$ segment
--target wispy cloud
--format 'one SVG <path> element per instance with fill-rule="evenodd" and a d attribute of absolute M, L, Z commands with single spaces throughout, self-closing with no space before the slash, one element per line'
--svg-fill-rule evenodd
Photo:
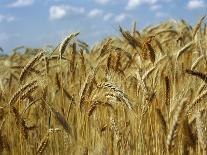
<path fill-rule="evenodd" d="M 205 2 L 206 1 L 200 0 L 189 0 L 187 6 L 188 9 L 190 10 L 202 8 L 206 7 L 207 5 Z"/>
<path fill-rule="evenodd" d="M 113 14 L 112 13 L 108 13 L 104 15 L 103 20 L 106 21 L 110 20 L 113 16 Z"/>
<path fill-rule="evenodd" d="M 86 11 L 85 10 L 83 7 L 79 7 L 67 5 L 65 7 L 68 12 L 72 14 L 72 13 L 77 14 L 82 14 Z"/>
<path fill-rule="evenodd" d="M 128 2 L 126 8 L 124 9 L 129 10 L 135 9 L 138 5 L 139 6 L 143 4 L 147 4 L 151 5 L 155 4 L 158 0 L 128 0 Z"/>
<path fill-rule="evenodd" d="M 158 18 L 165 18 L 170 16 L 167 14 L 168 13 L 158 11 L 158 12 L 155 13 L 155 16 Z"/>
<path fill-rule="evenodd" d="M 110 0 L 94 0 L 95 2 L 99 4 L 104 5 L 110 2 Z"/>
<path fill-rule="evenodd" d="M 61 19 L 67 15 L 76 14 L 81 14 L 85 12 L 85 9 L 82 7 L 78 7 L 67 5 L 54 5 L 50 7 L 49 12 L 50 17 L 48 18 L 51 20 L 56 20 Z"/>
<path fill-rule="evenodd" d="M 88 16 L 92 18 L 97 17 L 98 17 L 102 16 L 103 12 L 102 10 L 98 9 L 94 9 L 90 11 L 88 15 Z"/>
<path fill-rule="evenodd" d="M 122 22 L 129 16 L 125 13 L 122 13 L 116 16 L 115 17 L 114 21 L 118 23 Z"/>
<path fill-rule="evenodd" d="M 13 2 L 9 4 L 8 3 L 8 7 L 22 7 L 31 6 L 34 2 L 34 0 L 17 0 Z"/>
<path fill-rule="evenodd" d="M 15 20 L 16 18 L 15 17 L 10 15 L 6 15 L 0 14 L 0 23 L 3 22 L 11 22 Z"/>
<path fill-rule="evenodd" d="M 162 6 L 158 4 L 153 4 L 155 5 L 150 6 L 150 10 L 154 11 L 158 10 L 162 8 Z"/>

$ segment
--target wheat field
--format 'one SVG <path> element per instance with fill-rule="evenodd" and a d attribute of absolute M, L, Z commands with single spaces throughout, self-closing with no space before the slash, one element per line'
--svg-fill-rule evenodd
<path fill-rule="evenodd" d="M 184 20 L 177 21 L 172 20 L 156 25 L 146 27 L 142 31 L 138 31 L 135 22 L 130 31 L 119 27 L 120 36 L 107 38 L 90 48 L 86 43 L 78 40 L 79 32 L 68 35 L 55 49 L 27 49 L 25 53 L 18 52 L 18 47 L 9 55 L 0 56 L 0 154 L 23 155 L 37 154 L 58 155 L 68 154 L 75 155 L 199 155 L 207 155 L 207 99 L 207 55 L 207 28 L 204 15 L 195 26 L 191 26 Z"/>

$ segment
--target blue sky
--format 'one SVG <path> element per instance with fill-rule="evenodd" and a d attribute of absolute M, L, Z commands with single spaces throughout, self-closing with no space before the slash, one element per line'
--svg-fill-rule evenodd
<path fill-rule="evenodd" d="M 193 25 L 203 15 L 207 14 L 207 0 L 0 0 L 0 46 L 7 52 L 16 47 L 22 45 L 30 47 L 40 47 L 48 45 L 55 45 L 61 41 L 65 36 L 73 32 L 81 32 L 79 38 L 91 44 L 100 41 L 104 38 L 111 35 L 117 35 L 119 25 L 129 29 L 133 21 L 137 21 L 137 28 L 140 29 L 150 24 L 155 24 L 170 19 L 184 19 Z"/>

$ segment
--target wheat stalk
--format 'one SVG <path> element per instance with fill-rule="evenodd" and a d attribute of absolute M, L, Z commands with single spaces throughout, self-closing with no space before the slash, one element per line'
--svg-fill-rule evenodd
<path fill-rule="evenodd" d="M 196 25 L 194 29 L 192 34 L 193 38 L 195 37 L 197 33 L 200 28 L 203 21 L 205 20 L 206 16 L 205 16 L 201 17 L 201 18 L 197 24 Z"/>
<path fill-rule="evenodd" d="M 184 52 L 191 51 L 189 49 L 194 45 L 194 41 L 192 41 L 190 42 L 180 49 L 177 53 L 176 58 L 177 63 L 179 59 Z"/>
<path fill-rule="evenodd" d="M 201 148 L 202 146 L 203 150 L 206 150 L 207 143 L 206 145 L 207 142 L 206 129 L 206 128 L 203 121 L 202 122 L 201 113 L 202 112 L 198 111 L 196 117 L 196 129 L 197 127 L 198 140 L 201 145 Z"/>
<path fill-rule="evenodd" d="M 160 109 L 156 108 L 156 113 L 159 119 L 158 119 L 164 132 L 165 135 L 167 132 L 167 124 L 162 113 Z"/>
<path fill-rule="evenodd" d="M 188 110 L 187 110 L 190 115 L 191 110 L 195 107 L 195 105 L 202 101 L 207 95 L 207 90 L 205 90 L 195 98 L 192 103 L 188 108 Z"/>
<path fill-rule="evenodd" d="M 22 95 L 25 90 L 35 85 L 37 82 L 35 79 L 34 81 L 32 81 L 24 85 L 12 96 L 7 105 L 4 106 L 11 105 L 13 105 L 18 99 L 20 96 L 21 95 Z"/>
<path fill-rule="evenodd" d="M 40 143 L 38 147 L 36 152 L 38 153 L 36 154 L 43 154 L 44 150 L 45 150 L 47 145 L 48 145 L 48 143 L 50 136 L 50 132 L 47 132 L 47 133 Z"/>
<path fill-rule="evenodd" d="M 41 52 L 37 54 L 34 58 L 30 60 L 27 64 L 22 70 L 20 74 L 19 80 L 20 80 L 21 83 L 25 78 L 30 69 L 30 67 L 31 69 L 33 65 L 40 59 L 41 59 L 44 54 L 42 53 L 44 52 Z"/>
<path fill-rule="evenodd" d="M 173 143 L 173 142 L 177 136 L 177 130 L 180 122 L 179 121 L 180 117 L 181 119 L 181 115 L 183 115 L 183 112 L 185 108 L 186 102 L 187 104 L 187 100 L 185 97 L 180 103 L 177 108 L 176 113 L 175 113 L 173 118 L 171 128 L 170 126 L 169 131 L 167 137 L 167 143 L 166 141 L 168 148 L 168 150 L 171 151 Z"/>
<path fill-rule="evenodd" d="M 123 101 L 130 110 L 133 110 L 133 106 L 131 102 L 128 98 L 127 96 L 124 92 L 124 91 L 119 88 L 119 87 L 114 84 L 110 82 L 105 82 L 99 85 L 99 86 L 103 88 L 108 88 L 114 92 L 115 93 L 115 97 L 116 96 Z"/>
<path fill-rule="evenodd" d="M 186 73 L 187 73 L 191 75 L 195 76 L 201 79 L 205 82 L 207 82 L 207 75 L 203 73 L 197 71 L 186 69 Z"/>
<path fill-rule="evenodd" d="M 191 70 L 195 70 L 195 69 L 198 65 L 201 60 L 206 56 L 203 55 L 198 58 L 196 60 L 192 65 L 191 68 Z"/>
<path fill-rule="evenodd" d="M 60 57 L 62 60 L 62 57 L 67 47 L 67 46 L 72 39 L 73 39 L 81 33 L 79 32 L 71 34 L 62 41 L 60 45 L 59 50 Z"/>

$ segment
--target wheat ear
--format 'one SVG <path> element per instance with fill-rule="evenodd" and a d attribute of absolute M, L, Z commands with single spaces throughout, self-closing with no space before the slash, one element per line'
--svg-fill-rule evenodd
<path fill-rule="evenodd" d="M 167 138 L 167 143 L 168 149 L 170 152 L 173 144 L 173 142 L 177 136 L 177 129 L 180 122 L 179 121 L 180 118 L 183 113 L 185 106 L 187 102 L 187 100 L 185 97 L 180 103 L 177 108 L 176 112 L 173 118 L 171 128 L 170 126 L 169 132 Z"/>
<path fill-rule="evenodd" d="M 59 50 L 60 57 L 62 60 L 62 55 L 63 55 L 69 42 L 81 33 L 79 32 L 71 34 L 62 41 L 60 45 Z"/>
<path fill-rule="evenodd" d="M 26 66 L 25 66 L 20 74 L 20 75 L 19 79 L 21 83 L 25 78 L 28 72 L 33 65 L 43 56 L 43 52 L 40 52 L 40 53 L 36 55 L 33 59 L 30 60 Z"/>

